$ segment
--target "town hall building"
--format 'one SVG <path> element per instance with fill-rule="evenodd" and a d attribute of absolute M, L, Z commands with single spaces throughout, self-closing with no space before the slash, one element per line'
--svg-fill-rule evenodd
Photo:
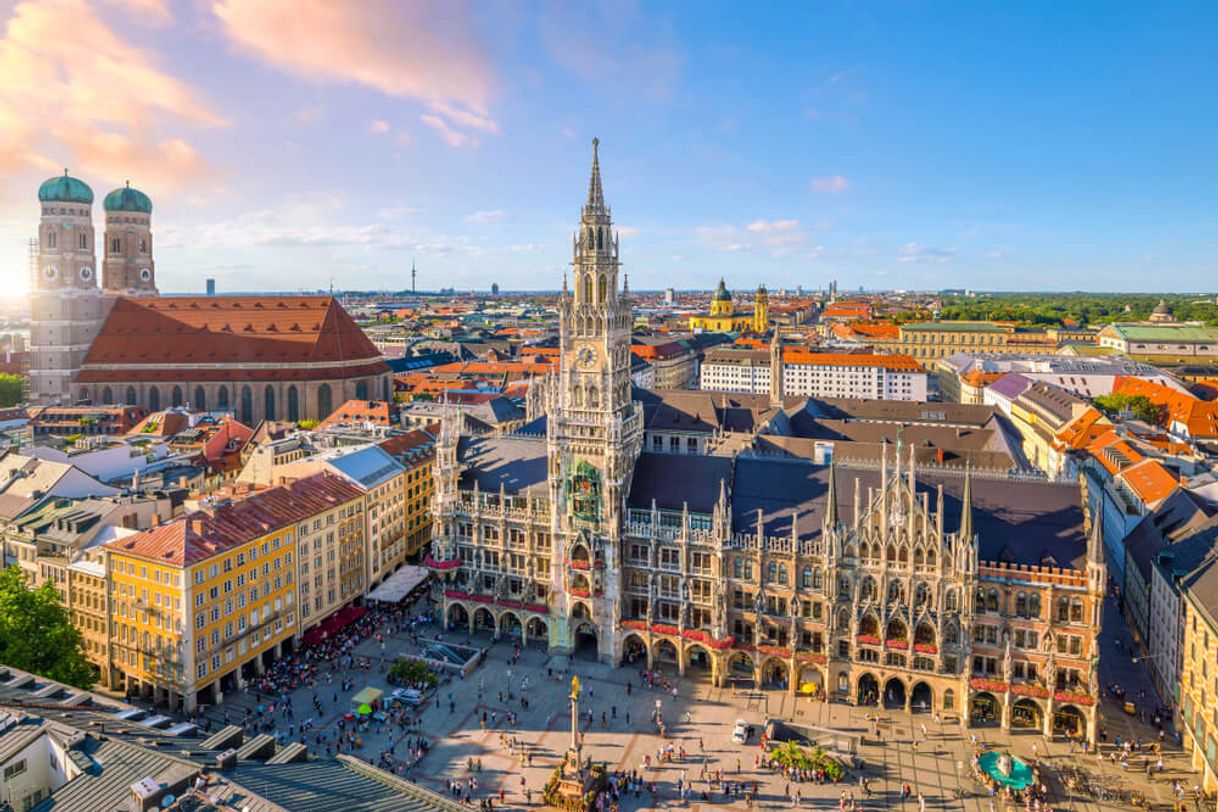
<path fill-rule="evenodd" d="M 875 465 L 835 463 L 830 447 L 821 459 L 699 447 L 699 454 L 644 448 L 644 402 L 664 395 L 631 387 L 629 344 L 632 304 L 626 283 L 619 284 L 619 243 L 604 199 L 595 140 L 592 173 L 575 240 L 573 286 L 564 285 L 559 305 L 561 358 L 557 373 L 543 383 L 546 417 L 514 434 L 462 434 L 455 415 L 444 418 L 436 449 L 433 544 L 427 562 L 444 580 L 442 615 L 449 629 L 483 630 L 611 664 L 668 665 L 686 676 L 773 687 L 916 711 L 937 711 L 971 726 L 992 724 L 1095 739 L 1099 690 L 1095 666 L 1105 580 L 1100 529 L 1088 521 L 1079 487 L 1001 473 L 915 464 L 915 449 L 885 446 Z M 801 410 L 801 400 L 772 395 L 758 433 L 782 434 Z"/>

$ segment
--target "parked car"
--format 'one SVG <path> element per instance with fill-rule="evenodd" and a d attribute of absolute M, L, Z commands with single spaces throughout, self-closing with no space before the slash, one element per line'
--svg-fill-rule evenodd
<path fill-rule="evenodd" d="M 421 705 L 423 701 L 423 695 L 418 690 L 405 688 L 397 688 L 389 696 L 389 702 L 394 703 L 402 704 L 413 707 Z"/>
<path fill-rule="evenodd" d="M 743 744 L 747 742 L 749 737 L 749 724 L 742 719 L 738 719 L 735 724 L 731 737 L 733 742 L 739 744 Z"/>

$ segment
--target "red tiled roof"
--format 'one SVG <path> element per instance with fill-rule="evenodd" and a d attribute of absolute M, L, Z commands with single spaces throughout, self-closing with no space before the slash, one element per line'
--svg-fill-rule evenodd
<path fill-rule="evenodd" d="M 321 422 L 322 427 L 340 424 L 360 423 L 369 422 L 381 426 L 390 426 L 394 424 L 398 409 L 397 405 L 382 401 L 357 400 L 353 399 L 345 402 Z"/>
<path fill-rule="evenodd" d="M 359 498 L 363 493 L 362 489 L 333 474 L 321 473 L 285 485 L 261 491 L 243 500 L 222 505 L 212 512 L 198 511 L 176 520 L 110 543 L 109 549 L 116 554 L 128 555 L 176 567 L 190 566 L 333 507 L 338 504 Z"/>
<path fill-rule="evenodd" d="M 1141 378 L 1120 376 L 1114 382 L 1113 393 L 1134 396 L 1144 396 L 1157 406 L 1164 408 L 1167 413 L 1168 424 L 1177 423 L 1185 427 L 1188 436 L 1196 438 L 1218 438 L 1218 403 L 1202 400 L 1189 393 L 1181 392 L 1162 384 Z"/>
<path fill-rule="evenodd" d="M 1145 503 L 1154 503 L 1168 496 L 1180 483 L 1158 460 L 1144 460 L 1124 470 L 1117 476 L 1125 481 L 1132 491 Z"/>
<path fill-rule="evenodd" d="M 180 371 L 147 369 L 148 365 L 243 364 L 275 365 L 278 369 L 254 370 L 246 379 L 302 378 L 303 369 L 281 369 L 285 366 L 362 362 L 363 373 L 347 369 L 307 370 L 317 378 L 347 377 L 353 374 L 374 374 L 389 370 L 378 351 L 333 296 L 224 296 L 202 297 L 118 298 L 86 358 L 79 380 L 89 382 L 108 380 L 171 380 L 184 378 Z M 239 370 L 215 370 L 217 380 L 243 379 Z M 193 370 L 185 376 L 189 381 L 211 379 L 204 370 Z"/>

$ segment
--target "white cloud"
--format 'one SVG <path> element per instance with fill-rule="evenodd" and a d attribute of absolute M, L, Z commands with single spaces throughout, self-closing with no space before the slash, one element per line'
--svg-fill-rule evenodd
<path fill-rule="evenodd" d="M 381 120 L 374 120 L 369 123 L 368 128 L 369 132 L 373 134 L 386 134 L 390 132 L 391 126 L 387 121 Z"/>
<path fill-rule="evenodd" d="M 469 135 L 453 128 L 440 116 L 432 114 L 425 114 L 419 117 L 422 122 L 438 132 L 443 140 L 451 147 L 458 148 L 477 145 L 477 140 Z"/>
<path fill-rule="evenodd" d="M 749 223 L 746 227 L 748 231 L 761 233 L 790 231 L 799 228 L 799 223 L 797 220 L 789 219 L 770 221 L 762 219 Z"/>
<path fill-rule="evenodd" d="M 505 210 L 487 210 L 473 212 L 464 218 L 466 222 L 481 224 L 487 224 L 503 222 L 510 219 L 510 215 Z"/>
<path fill-rule="evenodd" d="M 898 261 L 905 263 L 946 263 L 955 259 L 959 255 L 960 249 L 953 247 L 925 246 L 915 242 L 909 242 L 899 248 L 898 255 Z"/>
<path fill-rule="evenodd" d="M 832 175 L 834 176 L 817 177 L 812 179 L 810 184 L 813 191 L 832 194 L 836 194 L 846 191 L 849 187 L 849 181 L 843 175 Z"/>
<path fill-rule="evenodd" d="M 641 232 L 641 228 L 633 226 L 619 226 L 616 230 L 621 237 L 633 237 L 639 235 Z"/>

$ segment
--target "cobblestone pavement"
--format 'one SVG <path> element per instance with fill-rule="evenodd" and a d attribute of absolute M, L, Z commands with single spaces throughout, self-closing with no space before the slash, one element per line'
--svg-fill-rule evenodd
<path fill-rule="evenodd" d="M 731 727 L 738 717 L 760 728 L 769 717 L 859 733 L 873 732 L 870 709 L 793 697 L 784 691 L 715 688 L 703 674 L 678 678 L 670 667 L 664 671 L 678 693 L 642 688 L 639 671 L 525 650 L 516 664 L 509 663 L 511 643 L 474 638 L 473 644 L 490 646 L 487 660 L 468 677 L 445 683 L 420 713 L 417 726 L 404 730 L 389 725 L 368 731 L 357 754 L 372 760 L 398 743 L 397 756 L 406 760 L 408 741 L 422 734 L 431 750 L 412 768 L 401 762 L 402 774 L 443 793 L 449 780 L 477 779 L 476 799 L 494 794 L 497 808 L 526 809 L 523 788 L 532 789 L 532 807 L 540 807 L 540 790 L 570 743 L 569 675 L 578 674 L 582 683 L 581 716 L 591 709 L 595 720 L 590 728 L 582 724 L 585 753 L 615 769 L 641 769 L 658 791 L 625 801 L 624 810 L 678 807 L 677 779 L 693 782 L 690 808 L 744 808 L 743 802 L 728 803 L 718 791 L 702 802 L 701 768 L 723 769 L 729 779 L 760 783 L 757 809 L 791 809 L 781 778 L 754 766 L 757 746 L 731 743 Z M 796 784 L 806 809 L 836 809 L 842 789 L 852 789 L 862 809 L 901 809 L 900 786 L 910 784 L 915 795 L 903 807 L 917 811 L 917 794 L 924 795 L 927 809 L 1002 810 L 1000 799 L 992 803 L 969 778 L 971 734 L 986 745 L 1004 748 L 1025 759 L 1035 755 L 1050 766 L 1048 781 L 1055 808 L 1078 810 L 1129 809 L 1129 789 L 1144 791 L 1157 808 L 1171 808 L 1170 779 L 1179 778 L 1190 788 L 1196 778 L 1171 735 L 1166 740 L 1165 771 L 1148 781 L 1139 756 L 1125 773 L 1117 763 L 1073 752 L 1063 740 L 1048 742 L 1038 733 L 1006 733 L 995 727 L 962 731 L 953 718 L 937 722 L 932 715 L 881 711 L 880 737 L 867 736 L 861 753 L 875 796 L 863 802 L 853 774 L 849 785 Z M 320 690 L 327 707 L 316 723 L 321 730 L 332 731 L 352 693 L 367 685 L 388 688 L 379 666 L 382 648 L 369 639 L 357 647 L 357 653 L 373 660 L 371 671 L 350 671 L 353 689 L 345 694 L 337 687 L 342 674 Z M 1124 628 L 1113 606 L 1107 606 L 1102 684 L 1120 681 L 1132 696 L 1141 688 L 1129 655 L 1114 648 Z M 1079 767 L 1125 793 L 1122 799 L 1103 803 L 1071 797 L 1056 778 L 1057 769 Z M 1109 737 L 1108 752 L 1116 738 L 1152 740 L 1157 732 L 1109 699 L 1102 704 L 1102 724 Z M 643 758 L 664 744 L 649 717 L 658 700 L 669 725 L 669 741 L 686 749 L 686 760 L 643 771 Z M 224 706 L 205 711 L 214 722 L 241 720 L 241 707 L 257 705 L 256 696 L 229 695 Z M 310 714 L 313 690 L 305 687 L 294 694 L 297 724 Z M 386 658 L 414 650 L 406 633 L 387 637 Z M 500 741 L 505 731 L 524 745 L 513 756 Z M 529 708 L 521 707 L 521 684 L 527 676 Z M 507 710 L 519 714 L 514 727 L 503 726 Z M 276 730 L 286 734 L 287 719 L 279 718 Z M 962 800 L 953 796 L 958 785 L 968 793 Z M 458 643 L 467 642 L 466 635 L 444 636 Z M 506 803 L 497 803 L 502 788 Z"/>

